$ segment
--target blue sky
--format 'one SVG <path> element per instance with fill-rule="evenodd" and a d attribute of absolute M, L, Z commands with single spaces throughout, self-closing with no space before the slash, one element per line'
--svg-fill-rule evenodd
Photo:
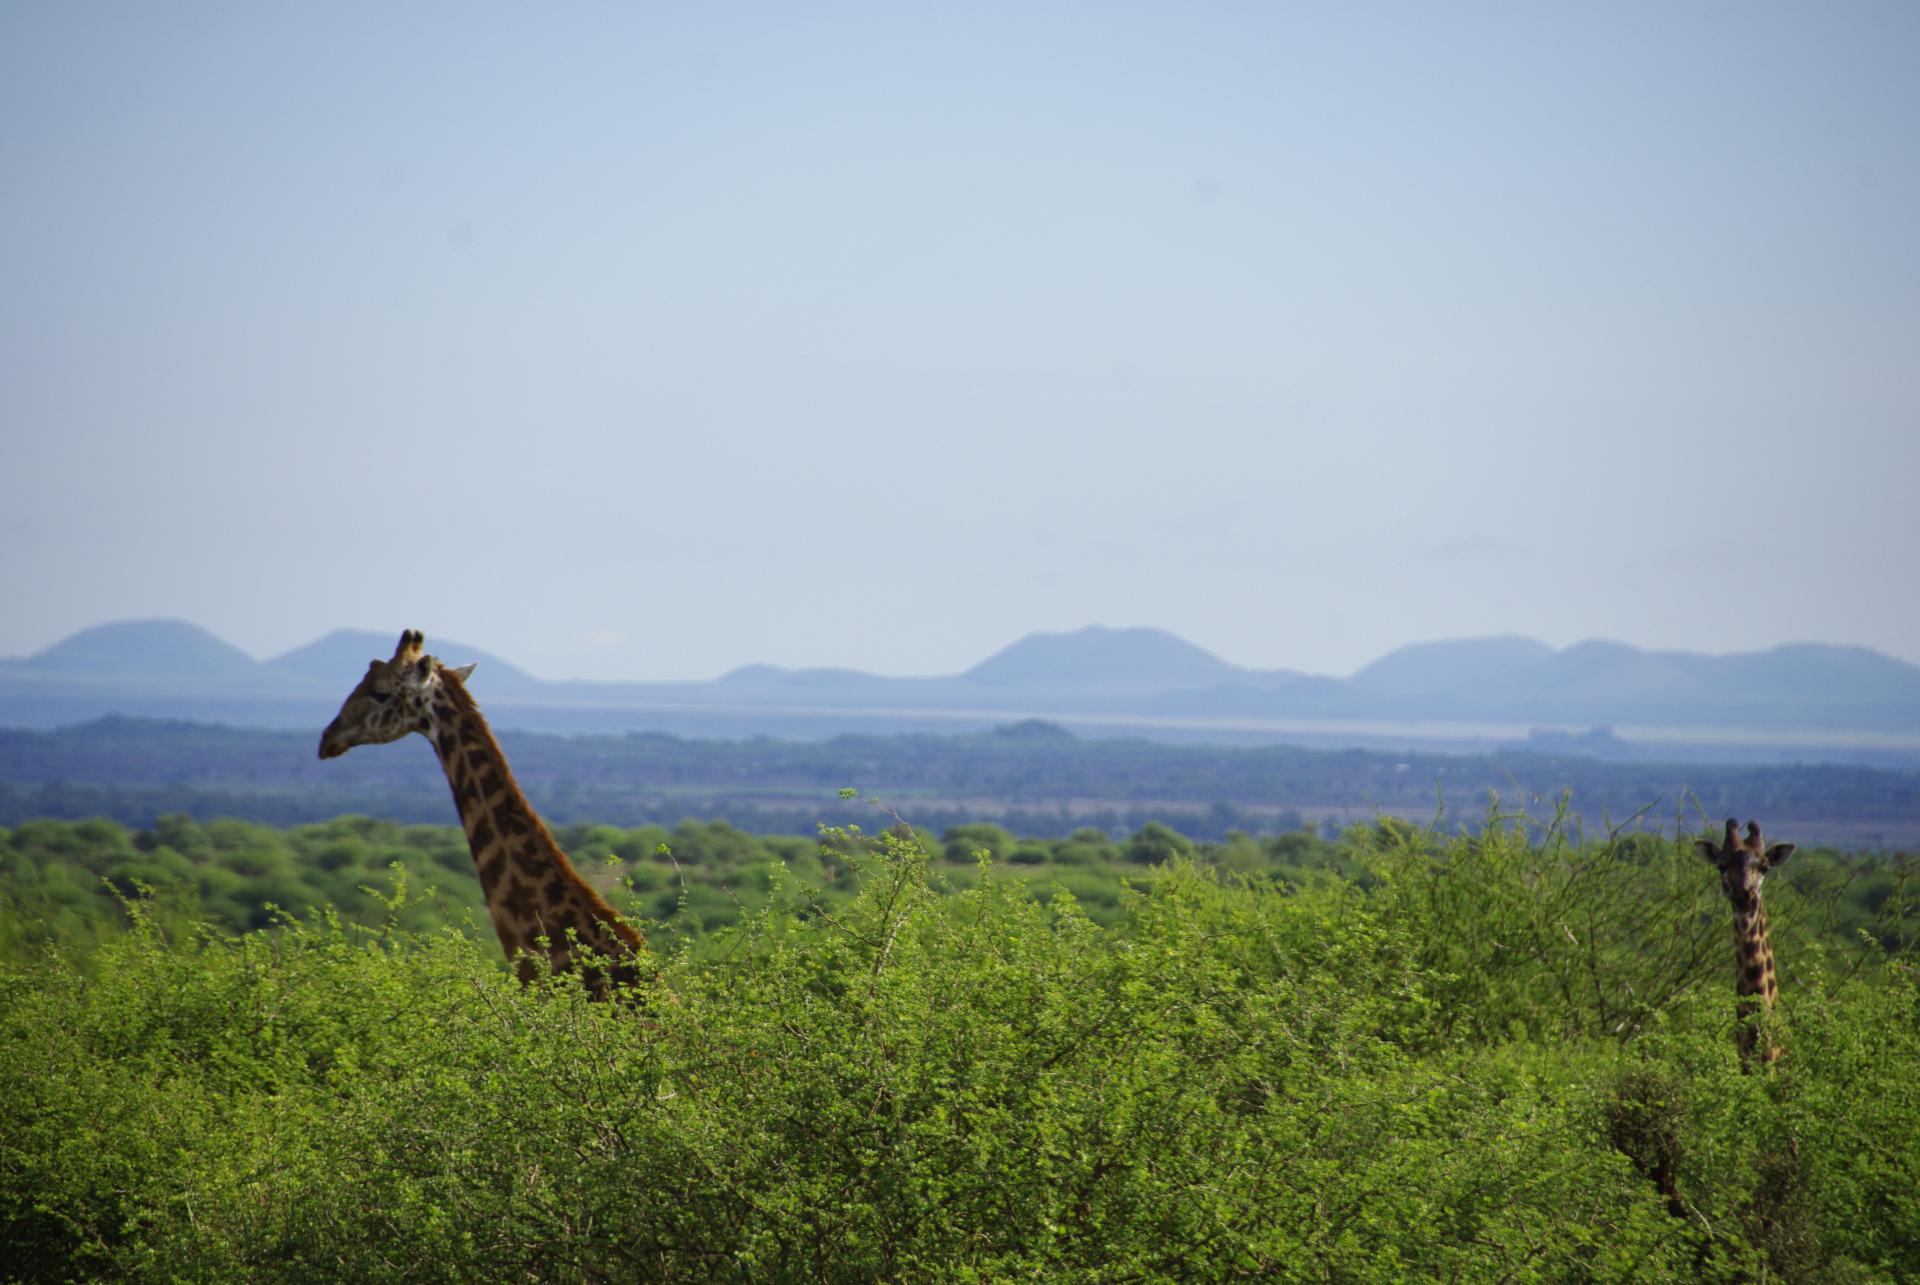
<path fill-rule="evenodd" d="M 1031 629 L 1160 624 L 1245 665 L 1345 673 L 1407 640 L 1500 633 L 1728 652 L 1805 639 L 1867 644 L 1917 661 L 1920 463 L 1920 8 L 1892 5 L 467 6 L 0 6 L 0 598 L 0 655 L 29 652 L 102 620 L 180 615 L 264 657 L 344 625 L 460 637 L 551 677 L 703 678 L 748 661 L 929 673 L 956 671 Z"/>

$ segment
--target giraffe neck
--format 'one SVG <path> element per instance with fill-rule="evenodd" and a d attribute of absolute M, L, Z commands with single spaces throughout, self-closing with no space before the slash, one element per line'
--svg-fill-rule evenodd
<path fill-rule="evenodd" d="M 440 689 L 433 699 L 430 738 L 448 780 L 470 848 L 490 916 L 505 953 L 524 982 L 540 974 L 537 957 L 544 954 L 556 970 L 568 969 L 580 947 L 613 961 L 611 980 L 630 984 L 638 979 L 634 959 L 646 949 L 641 938 L 578 873 L 517 785 L 498 742 L 458 677 L 442 671 Z M 609 993 L 607 970 L 591 969 L 585 979 L 596 998 Z"/>
<path fill-rule="evenodd" d="M 1768 1028 L 1766 1018 L 1777 993 L 1774 961 L 1764 906 L 1757 891 L 1745 897 L 1733 896 L 1736 950 L 1737 1038 L 1743 1066 L 1750 1065 L 1755 1058 L 1768 1065 L 1777 1060 L 1781 1051 Z"/>

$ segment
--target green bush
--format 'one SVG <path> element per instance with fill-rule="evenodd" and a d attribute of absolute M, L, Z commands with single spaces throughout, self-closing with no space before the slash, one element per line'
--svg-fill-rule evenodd
<path fill-rule="evenodd" d="M 1781 892 L 1784 1060 L 1769 1072 L 1742 1074 L 1732 1040 L 1730 931 L 1684 846 L 1540 838 L 1500 825 L 1463 839 L 1386 826 L 1355 841 L 1368 879 L 1236 877 L 1187 858 L 1108 881 L 1093 867 L 944 867 L 912 833 L 828 833 L 826 846 L 763 868 L 755 905 L 690 876 L 681 931 L 651 923 L 663 984 L 625 1004 L 594 1005 L 565 976 L 522 988 L 471 933 L 413 926 L 444 908 L 399 886 L 356 925 L 322 910 L 239 935 L 137 906 L 126 930 L 63 942 L 8 925 L 0 1011 L 0 1237 L 16 1279 L 485 1280 L 1904 1280 L 1920 1270 L 1920 981 L 1907 965 L 1821 943 L 1810 907 Z M 701 828 L 707 859 L 735 839 Z"/>

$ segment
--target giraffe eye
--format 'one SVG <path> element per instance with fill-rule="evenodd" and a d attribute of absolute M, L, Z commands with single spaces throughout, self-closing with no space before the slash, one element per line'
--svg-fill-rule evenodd
<path fill-rule="evenodd" d="M 393 693 L 385 692 L 369 687 L 365 695 L 377 703 L 385 704 L 391 697 Z"/>

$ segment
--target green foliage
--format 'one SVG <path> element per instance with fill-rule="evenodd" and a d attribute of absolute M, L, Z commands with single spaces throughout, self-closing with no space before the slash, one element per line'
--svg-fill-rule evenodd
<path fill-rule="evenodd" d="M 146 830 L 128 830 L 108 821 L 33 821 L 0 833 L 0 899 L 22 911 L 0 942 L 87 938 L 120 915 L 117 897 L 148 888 L 234 932 L 264 927 L 277 909 L 298 916 L 331 906 L 348 922 L 376 926 L 387 914 L 375 891 L 386 888 L 397 863 L 433 894 L 408 904 L 402 927 L 420 932 L 447 924 L 486 923 L 482 897 L 464 835 L 456 826 L 405 825 L 353 816 L 283 830 L 226 819 L 203 824 L 183 815 L 168 815 Z M 695 936 L 726 928 L 769 901 L 769 870 L 785 868 L 829 905 L 847 900 L 853 887 L 839 881 L 837 859 L 809 839 L 749 834 L 723 822 L 686 822 L 674 827 L 557 826 L 555 836 L 583 872 L 636 914 Z M 979 850 L 1018 866 L 1043 890 L 1067 887 L 1104 923 L 1119 917 L 1122 846 L 1098 830 L 1080 830 L 1068 839 L 1017 841 L 994 825 L 964 825 L 921 838 L 954 883 L 970 879 Z M 1339 865 L 1333 846 L 1303 832 L 1266 841 L 1260 860 L 1232 868 L 1281 872 Z M 1156 822 L 1125 843 L 1128 856 L 1214 854 L 1219 845 L 1197 845 Z"/>
<path fill-rule="evenodd" d="M 62 933 L 0 917 L 12 949 L 0 985 L 0 1240 L 17 1279 L 482 1280 L 1903 1280 L 1920 1271 L 1920 977 L 1880 941 L 1910 941 L 1897 871 L 1877 930 L 1837 934 L 1858 877 L 1775 885 L 1787 1055 L 1772 1071 L 1742 1075 L 1732 1041 L 1731 935 L 1701 863 L 1681 844 L 1622 835 L 1591 843 L 1502 823 L 1462 839 L 1386 824 L 1337 850 L 1305 837 L 1279 848 L 1244 835 L 1148 866 L 1100 832 L 954 864 L 949 845 L 995 836 L 842 830 L 769 848 L 727 827 L 565 832 L 583 867 L 627 876 L 642 901 L 682 907 L 650 929 L 662 984 L 630 1005 L 594 1005 L 565 976 L 521 988 L 419 883 L 452 878 L 446 834 L 347 818 L 260 844 L 249 828 L 170 821 L 150 832 L 21 826 L 0 847 L 41 907 L 65 907 L 57 869 L 118 878 L 165 850 L 204 898 L 197 919 L 133 903 L 127 928 Z M 360 878 L 368 889 L 353 919 L 319 909 L 248 932 L 209 924 L 215 870 L 241 882 Z M 411 882 L 382 867 L 402 850 Z"/>
<path fill-rule="evenodd" d="M 1537 845 L 1529 839 L 1529 819 L 1493 812 L 1476 834 L 1445 842 L 1405 824 L 1382 824 L 1355 832 L 1357 854 L 1378 880 L 1383 916 L 1421 934 L 1420 964 L 1441 980 L 1450 1036 L 1458 1026 L 1476 1040 L 1578 1038 L 1623 1039 L 1641 1031 L 1652 1016 L 1728 968 L 1730 931 L 1717 880 L 1705 862 L 1675 860 L 1671 845 L 1662 842 L 1648 849 L 1627 839 L 1582 845 L 1554 824 Z"/>
<path fill-rule="evenodd" d="M 1159 821 L 1151 821 L 1129 841 L 1123 850 L 1124 859 L 1135 863 L 1156 865 L 1191 856 L 1195 850 L 1192 842 Z"/>

